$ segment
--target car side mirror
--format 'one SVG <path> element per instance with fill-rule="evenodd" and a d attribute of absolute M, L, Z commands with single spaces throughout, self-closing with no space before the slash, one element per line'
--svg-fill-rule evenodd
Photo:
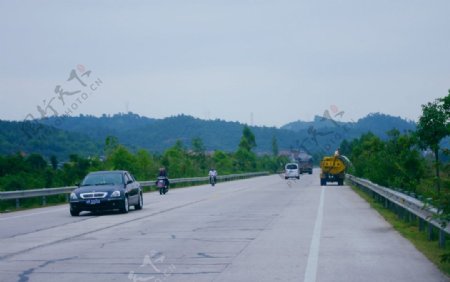
<path fill-rule="evenodd" d="M 133 181 L 132 180 L 128 180 L 127 185 L 133 183 Z"/>
<path fill-rule="evenodd" d="M 75 183 L 75 186 L 80 187 L 81 184 L 79 183 Z"/>

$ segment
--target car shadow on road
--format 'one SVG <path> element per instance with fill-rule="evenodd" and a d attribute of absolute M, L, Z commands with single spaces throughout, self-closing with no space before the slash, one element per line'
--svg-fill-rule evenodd
<path fill-rule="evenodd" d="M 108 216 L 124 214 L 120 211 L 112 210 L 101 210 L 97 211 L 85 211 L 81 212 L 79 216 L 82 217 L 102 216 Z M 133 213 L 135 210 L 130 208 L 129 213 Z"/>

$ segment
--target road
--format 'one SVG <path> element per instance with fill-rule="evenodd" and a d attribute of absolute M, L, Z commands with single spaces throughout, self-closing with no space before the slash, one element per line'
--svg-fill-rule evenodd
<path fill-rule="evenodd" d="M 70 217 L 67 205 L 5 214 L 0 215 L 0 281 L 134 281 L 138 282 L 151 281 L 318 281 L 397 281 L 450 281 L 444 275 L 349 188 L 334 186 L 320 187 L 316 171 L 314 175 L 303 175 L 299 181 L 287 181 L 276 175 L 218 184 L 214 189 L 208 185 L 172 190 L 165 197 L 153 192 L 144 195 L 144 209 L 126 214 L 110 213 L 99 215 L 85 213 L 78 217 Z"/>

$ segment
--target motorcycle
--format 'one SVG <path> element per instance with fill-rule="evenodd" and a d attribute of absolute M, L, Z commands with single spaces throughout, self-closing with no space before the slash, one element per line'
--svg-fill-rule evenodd
<path fill-rule="evenodd" d="M 210 176 L 209 179 L 210 177 L 209 181 L 210 179 L 210 184 L 213 186 L 215 186 L 216 182 L 216 177 L 214 176 Z"/>
<path fill-rule="evenodd" d="M 156 183 L 156 185 L 159 190 L 160 195 L 166 194 L 168 192 L 169 188 L 167 183 L 167 179 L 164 177 L 158 177 Z"/>

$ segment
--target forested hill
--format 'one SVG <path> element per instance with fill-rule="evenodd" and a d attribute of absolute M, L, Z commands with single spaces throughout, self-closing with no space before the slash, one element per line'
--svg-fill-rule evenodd
<path fill-rule="evenodd" d="M 346 128 L 350 136 L 358 136 L 369 131 L 384 139 L 387 138 L 386 132 L 394 128 L 399 130 L 401 132 L 416 130 L 416 123 L 412 121 L 408 121 L 399 117 L 396 117 L 379 113 L 368 114 L 366 117 L 360 119 L 356 122 L 340 122 L 318 116 L 315 117 L 314 121 L 310 122 L 298 121 L 287 124 L 280 128 L 300 132 L 304 131 L 311 127 L 318 129 L 337 128 Z"/>
<path fill-rule="evenodd" d="M 104 115 L 102 117 L 86 116 L 58 118 L 49 118 L 45 120 L 40 120 L 43 128 L 23 131 L 28 127 L 20 122 L 0 121 L 0 154 L 10 154 L 19 152 L 30 153 L 39 153 L 45 156 L 55 155 L 60 159 L 67 159 L 70 154 L 79 154 L 85 156 L 102 154 L 105 140 L 107 136 L 116 136 L 120 142 L 132 150 L 143 148 L 153 152 L 160 152 L 175 144 L 176 140 L 181 140 L 186 147 L 190 148 L 192 139 L 201 138 L 207 150 L 214 150 L 235 151 L 238 145 L 242 134 L 243 124 L 236 122 L 229 122 L 221 120 L 202 120 L 190 116 L 182 115 L 161 119 L 153 119 L 129 113 L 110 116 Z M 272 152 L 272 138 L 275 136 L 280 150 L 301 149 L 314 153 L 320 152 L 325 154 L 334 150 L 343 139 L 351 139 L 359 137 L 363 133 L 370 131 L 383 138 L 387 137 L 385 132 L 395 127 L 401 132 L 415 129 L 415 124 L 400 118 L 379 114 L 372 114 L 354 123 L 339 123 L 319 117 L 312 122 L 297 122 L 286 125 L 280 129 L 272 127 L 250 127 L 255 134 L 257 145 L 256 152 Z"/>
<path fill-rule="evenodd" d="M 20 153 L 28 154 L 33 153 L 38 153 L 47 157 L 54 155 L 66 160 L 70 154 L 78 154 L 86 156 L 93 155 L 100 155 L 104 147 L 100 143 L 86 136 L 49 126 L 28 122 L 0 121 L 0 155 L 6 155 Z"/>
<path fill-rule="evenodd" d="M 139 116 L 135 114 L 129 113 L 110 116 L 95 117 L 91 116 L 68 117 L 58 122 L 57 118 L 51 118 L 41 121 L 46 125 L 53 126 L 66 131 L 86 135 L 95 140 L 103 144 L 104 140 L 109 136 L 114 136 L 118 138 L 121 143 L 132 149 L 144 148 L 153 152 L 161 152 L 175 144 L 179 139 L 186 147 L 190 147 L 191 143 L 194 138 L 201 138 L 205 146 L 206 150 L 214 150 L 235 151 L 239 143 L 244 125 L 237 122 L 229 122 L 221 120 L 202 120 L 190 116 L 182 115 L 160 119 L 153 119 Z M 271 152 L 271 147 L 272 137 L 276 136 L 280 148 L 288 148 L 299 134 L 291 131 L 278 129 L 273 127 L 251 127 L 256 137 L 258 146 L 256 150 L 259 152 Z"/>

